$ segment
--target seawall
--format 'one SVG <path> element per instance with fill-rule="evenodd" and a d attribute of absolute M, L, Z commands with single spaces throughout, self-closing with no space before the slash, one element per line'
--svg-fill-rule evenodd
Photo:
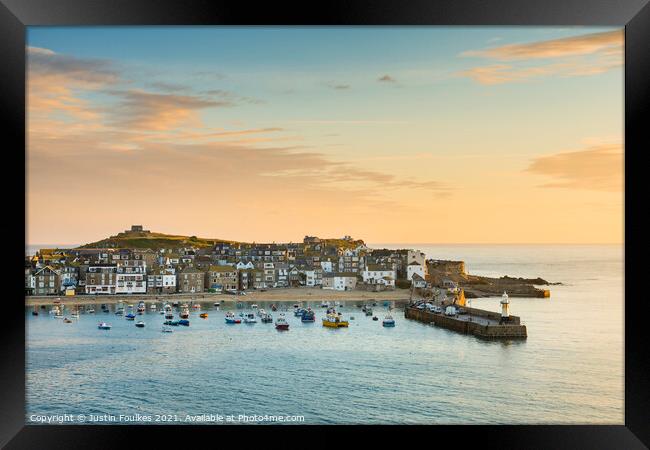
<path fill-rule="evenodd" d="M 510 321 L 506 324 L 499 324 L 500 314 L 489 311 L 481 310 L 473 308 L 465 308 L 468 314 L 461 316 L 447 316 L 443 314 L 438 314 L 411 307 L 405 307 L 405 318 L 419 321 L 425 323 L 433 323 L 437 326 L 465 334 L 471 334 L 478 337 L 490 339 L 509 338 L 527 338 L 527 331 L 526 326 L 520 323 L 520 318 L 516 316 L 510 316 Z"/>

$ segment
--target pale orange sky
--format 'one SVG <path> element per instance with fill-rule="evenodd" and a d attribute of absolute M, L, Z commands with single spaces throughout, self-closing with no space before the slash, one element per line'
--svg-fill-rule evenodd
<path fill-rule="evenodd" d="M 369 242 L 508 243 L 621 243 L 623 239 L 623 31 L 610 29 L 474 28 L 360 29 L 203 29 L 202 33 L 161 28 L 149 29 L 51 29 L 29 29 L 28 46 L 27 243 L 79 244 L 104 238 L 139 223 L 154 231 L 247 241 L 300 241 L 305 234 L 333 237 L 351 235 Z"/>

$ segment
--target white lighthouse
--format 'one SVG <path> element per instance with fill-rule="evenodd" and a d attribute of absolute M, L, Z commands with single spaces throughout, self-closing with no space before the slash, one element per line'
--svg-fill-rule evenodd
<path fill-rule="evenodd" d="M 501 301 L 500 301 L 502 309 L 501 316 L 502 321 L 504 320 L 508 320 L 509 316 L 509 305 L 510 303 L 509 298 L 506 292 L 504 290 Z"/>

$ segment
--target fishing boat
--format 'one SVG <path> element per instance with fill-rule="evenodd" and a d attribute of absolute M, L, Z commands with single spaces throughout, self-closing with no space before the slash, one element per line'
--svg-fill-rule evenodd
<path fill-rule="evenodd" d="M 302 315 L 301 320 L 304 323 L 310 323 L 315 322 L 315 315 L 314 311 L 309 308 L 306 310 L 304 310 Z"/>
<path fill-rule="evenodd" d="M 188 319 L 189 317 L 189 308 L 186 307 L 188 306 L 184 306 L 181 310 L 180 315 L 179 315 L 181 319 Z"/>
<path fill-rule="evenodd" d="M 280 314 L 280 315 L 276 321 L 275 325 L 275 329 L 285 331 L 289 330 L 289 325 L 284 316 L 284 314 Z"/>
<path fill-rule="evenodd" d="M 130 320 L 133 321 L 135 319 L 136 315 L 132 313 L 128 313 L 125 317 L 126 320 Z"/>
<path fill-rule="evenodd" d="M 190 325 L 190 321 L 186 319 L 182 319 L 178 321 L 178 323 L 179 325 L 188 326 Z"/>
<path fill-rule="evenodd" d="M 232 312 L 227 312 L 225 316 L 225 323 L 230 324 L 237 324 L 241 323 L 241 319 L 240 318 L 235 316 Z"/>
<path fill-rule="evenodd" d="M 264 313 L 261 317 L 261 322 L 264 323 L 271 323 L 273 322 L 273 318 L 271 314 L 269 313 Z"/>
<path fill-rule="evenodd" d="M 138 304 L 137 308 L 137 312 L 140 314 L 144 312 L 145 312 L 146 308 L 144 301 L 140 301 Z"/>
<path fill-rule="evenodd" d="M 135 323 L 135 326 L 141 328 L 145 327 L 145 322 L 143 321 L 139 321 Z"/>
<path fill-rule="evenodd" d="M 179 321 L 170 320 L 166 320 L 164 323 L 164 325 L 173 326 L 177 326 L 179 325 Z"/>
<path fill-rule="evenodd" d="M 199 316 L 202 318 L 208 318 L 208 313 L 201 313 Z"/>
<path fill-rule="evenodd" d="M 348 322 L 342 319 L 341 314 L 329 313 L 322 319 L 322 323 L 324 327 L 338 328 L 343 327 L 348 327 Z"/>
<path fill-rule="evenodd" d="M 254 314 L 252 313 L 246 314 L 243 320 L 244 323 L 251 324 L 257 323 L 257 320 Z"/>
<path fill-rule="evenodd" d="M 395 325 L 395 321 L 391 314 L 389 313 L 388 313 L 383 320 L 382 325 L 385 327 L 394 327 Z"/>
<path fill-rule="evenodd" d="M 109 324 L 105 322 L 100 322 L 98 325 L 98 329 L 105 330 L 110 330 L 112 326 Z"/>
<path fill-rule="evenodd" d="M 165 333 L 172 333 L 173 331 L 173 329 L 171 327 L 164 325 L 161 331 Z"/>
<path fill-rule="evenodd" d="M 168 304 L 166 304 L 165 303 L 164 308 L 165 319 L 173 319 L 173 313 L 172 306 Z"/>

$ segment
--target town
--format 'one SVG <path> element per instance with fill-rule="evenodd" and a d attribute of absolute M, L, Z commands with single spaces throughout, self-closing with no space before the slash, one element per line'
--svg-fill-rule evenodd
<path fill-rule="evenodd" d="M 457 291 L 457 283 L 445 277 L 429 275 L 427 265 L 441 263 L 433 260 L 427 261 L 424 253 L 415 249 L 388 250 L 368 248 L 363 241 L 346 236 L 340 239 L 320 239 L 314 236 L 305 236 L 301 243 L 268 244 L 217 242 L 212 245 L 193 245 L 190 237 L 179 246 L 175 240 L 167 249 L 160 239 L 151 239 L 153 249 L 140 247 L 153 234 L 139 225 L 133 225 L 130 229 L 118 235 L 138 242 L 138 248 L 107 248 L 110 244 L 102 243 L 106 247 L 90 248 L 84 246 L 72 249 L 41 249 L 34 255 L 25 257 L 25 296 L 150 294 L 199 293 L 236 293 L 277 288 L 310 287 L 339 291 L 363 290 L 377 292 L 411 288 L 424 289 L 434 286 Z"/>

